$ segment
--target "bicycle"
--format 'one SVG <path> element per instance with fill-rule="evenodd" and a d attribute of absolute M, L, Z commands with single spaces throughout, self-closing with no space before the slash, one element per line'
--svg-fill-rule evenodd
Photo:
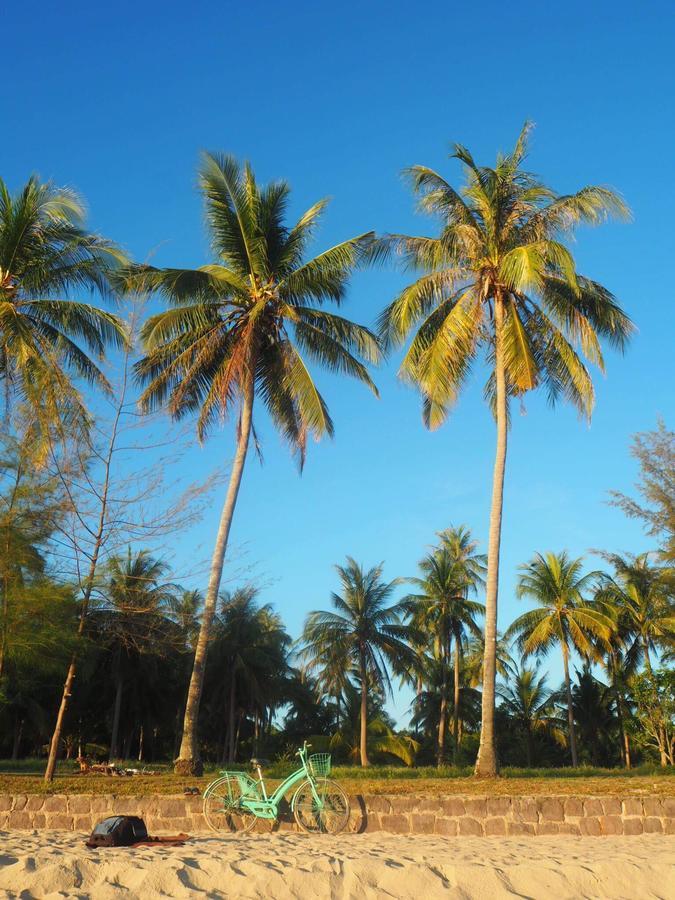
<path fill-rule="evenodd" d="M 272 794 L 268 796 L 262 770 L 267 761 L 252 758 L 251 763 L 258 773 L 257 781 L 244 772 L 222 771 L 220 777 L 209 784 L 204 793 L 203 810 L 208 826 L 215 832 L 248 832 L 260 819 L 275 822 L 278 818 L 279 805 L 282 799 L 298 782 L 302 782 L 293 793 L 291 808 L 296 822 L 303 832 L 337 834 L 345 828 L 349 820 L 350 808 L 348 797 L 338 785 L 327 777 L 331 770 L 331 754 L 319 753 L 308 756 L 309 744 L 305 743 L 295 754 L 300 757 L 301 766 L 285 779 Z"/>

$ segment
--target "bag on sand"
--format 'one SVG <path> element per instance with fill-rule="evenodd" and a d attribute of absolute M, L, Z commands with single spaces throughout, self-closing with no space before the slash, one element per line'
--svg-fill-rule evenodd
<path fill-rule="evenodd" d="M 146 826 L 142 818 L 135 816 L 111 816 L 98 823 L 85 843 L 90 848 L 126 846 L 130 847 L 163 845 L 174 846 L 182 846 L 189 836 L 183 833 L 174 836 L 162 837 L 152 837 L 148 835 Z"/>

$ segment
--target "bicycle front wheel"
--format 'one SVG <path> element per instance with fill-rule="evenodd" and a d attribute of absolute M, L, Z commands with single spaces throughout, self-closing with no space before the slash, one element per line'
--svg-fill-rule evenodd
<path fill-rule="evenodd" d="M 309 778 L 298 789 L 293 797 L 292 806 L 295 819 L 301 830 L 308 833 L 323 833 L 336 834 L 342 831 L 347 825 L 350 815 L 350 804 L 347 796 L 337 783 L 326 779 L 318 779 L 315 783 L 315 789 L 318 796 L 318 803 Z"/>
<path fill-rule="evenodd" d="M 242 779 L 233 774 L 228 774 L 211 783 L 204 793 L 203 810 L 208 826 L 215 832 L 236 833 L 248 832 L 256 824 L 256 816 L 240 804 L 244 793 L 242 786 Z"/>

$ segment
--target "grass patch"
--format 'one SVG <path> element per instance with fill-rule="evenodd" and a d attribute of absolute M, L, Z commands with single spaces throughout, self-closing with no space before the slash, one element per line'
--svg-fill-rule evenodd
<path fill-rule="evenodd" d="M 476 795 L 581 795 L 613 794 L 675 796 L 675 770 L 656 766 L 643 766 L 632 770 L 602 769 L 588 767 L 556 769 L 527 769 L 505 768 L 498 779 L 488 780 L 474 779 L 471 768 L 399 767 L 373 767 L 363 769 L 356 767 L 336 766 L 331 774 L 350 794 L 421 794 L 432 796 L 459 794 Z M 190 779 L 174 775 L 169 764 L 153 764 L 154 776 L 113 777 L 73 774 L 73 763 L 61 762 L 57 768 L 56 778 L 52 784 L 42 782 L 44 760 L 23 760 L 18 763 L 0 760 L 0 794 L 47 793 L 137 795 L 164 794 L 181 794 L 186 786 L 198 786 L 202 791 L 219 772 L 220 767 L 211 765 L 202 778 Z M 264 771 L 268 785 L 271 789 L 296 768 L 291 762 L 279 762 Z"/>

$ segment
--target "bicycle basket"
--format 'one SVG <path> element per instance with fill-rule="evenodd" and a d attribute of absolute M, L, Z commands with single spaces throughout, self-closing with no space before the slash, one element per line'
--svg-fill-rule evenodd
<path fill-rule="evenodd" d="M 316 777 L 325 777 L 329 775 L 331 770 L 331 754 L 327 753 L 319 753 L 309 756 L 309 767 L 312 774 Z"/>

